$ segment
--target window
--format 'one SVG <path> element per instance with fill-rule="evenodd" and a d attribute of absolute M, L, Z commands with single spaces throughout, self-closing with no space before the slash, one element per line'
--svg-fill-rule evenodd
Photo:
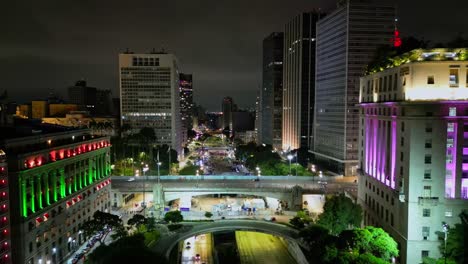
<path fill-rule="evenodd" d="M 427 250 L 422 250 L 421 253 L 421 258 L 429 257 L 429 251 Z"/>
<path fill-rule="evenodd" d="M 426 171 L 425 169 L 424 175 L 424 179 L 431 179 L 431 171 L 432 170 L 428 169 Z"/>
<path fill-rule="evenodd" d="M 434 84 L 434 76 L 428 76 L 427 80 L 427 84 Z"/>
<path fill-rule="evenodd" d="M 430 227 L 424 226 L 422 228 L 422 235 L 424 240 L 427 240 L 429 236 L 430 232 Z"/>
<path fill-rule="evenodd" d="M 403 152 L 400 152 L 400 161 L 403 161 L 404 157 Z"/>
<path fill-rule="evenodd" d="M 432 124 L 431 123 L 427 123 L 426 126 L 425 130 L 427 133 L 431 133 L 432 131 Z"/>
<path fill-rule="evenodd" d="M 402 146 L 404 146 L 404 139 L 405 138 L 401 137 L 400 144 Z"/>
<path fill-rule="evenodd" d="M 401 122 L 401 131 L 404 132 L 405 130 L 405 123 L 403 122 Z"/>
<path fill-rule="evenodd" d="M 426 139 L 425 144 L 425 148 L 432 148 L 432 139 Z"/>
<path fill-rule="evenodd" d="M 449 210 L 445 212 L 445 217 L 452 217 L 452 212 L 453 211 Z"/>
<path fill-rule="evenodd" d="M 424 208 L 423 211 L 423 217 L 430 217 L 430 209 L 426 208 Z"/>
<path fill-rule="evenodd" d="M 423 189 L 423 197 L 431 197 L 431 186 L 424 186 Z"/>
<path fill-rule="evenodd" d="M 430 154 L 426 154 L 425 157 L 425 164 L 431 164 L 432 162 L 432 158 Z"/>
<path fill-rule="evenodd" d="M 458 87 L 459 80 L 458 73 L 459 70 L 455 68 L 451 68 L 449 71 L 449 86 L 452 87 Z"/>
<path fill-rule="evenodd" d="M 456 107 L 450 107 L 449 110 L 449 116 L 456 116 L 457 115 L 456 112 Z"/>

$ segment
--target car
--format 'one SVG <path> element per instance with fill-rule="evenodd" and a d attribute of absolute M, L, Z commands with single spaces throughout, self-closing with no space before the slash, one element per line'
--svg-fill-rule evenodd
<path fill-rule="evenodd" d="M 198 261 L 202 258 L 201 257 L 200 254 L 196 254 L 195 256 L 195 260 Z"/>
<path fill-rule="evenodd" d="M 126 181 L 130 182 L 135 181 L 135 178 L 133 177 L 130 178 Z"/>

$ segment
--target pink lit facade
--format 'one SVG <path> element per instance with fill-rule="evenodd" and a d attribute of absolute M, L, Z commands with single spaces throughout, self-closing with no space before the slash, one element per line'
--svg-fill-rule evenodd
<path fill-rule="evenodd" d="M 360 105 L 359 166 L 360 167 L 358 199 L 364 209 L 364 225 L 381 226 L 393 236 L 400 246 L 400 263 L 420 263 L 423 256 L 440 257 L 439 242 L 436 232 L 442 231 L 442 221 L 452 225 L 460 221 L 458 214 L 464 210 L 468 210 L 468 97 L 463 96 L 468 90 L 468 61 L 429 61 L 411 62 L 363 77 L 360 82 Z"/>

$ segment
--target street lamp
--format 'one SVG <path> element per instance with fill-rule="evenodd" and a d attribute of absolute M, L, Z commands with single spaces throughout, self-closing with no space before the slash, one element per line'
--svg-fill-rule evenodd
<path fill-rule="evenodd" d="M 446 264 L 447 257 L 446 252 L 447 239 L 447 235 L 449 227 L 449 225 L 444 222 L 442 222 L 442 226 L 444 234 L 444 263 Z"/>
<path fill-rule="evenodd" d="M 291 172 L 291 161 L 293 158 L 293 157 L 290 153 L 288 156 L 287 154 L 287 158 L 289 161 L 289 175 L 293 174 Z"/>
<path fill-rule="evenodd" d="M 143 207 L 144 205 L 146 209 L 145 189 L 146 185 L 146 171 L 150 170 L 149 169 L 148 164 L 145 164 L 145 165 L 142 169 L 144 176 L 143 193 Z"/>

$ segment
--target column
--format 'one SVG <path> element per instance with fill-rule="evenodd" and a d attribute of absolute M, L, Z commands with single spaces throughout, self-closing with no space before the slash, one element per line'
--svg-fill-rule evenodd
<path fill-rule="evenodd" d="M 21 193 L 21 197 L 22 213 L 23 217 L 27 217 L 28 213 L 27 208 L 27 182 L 23 175 L 20 179 Z"/>
<path fill-rule="evenodd" d="M 38 176 L 37 174 L 37 181 L 36 179 L 37 189 L 38 206 L 41 210 L 43 208 L 42 203 L 42 187 L 41 180 L 42 182 L 41 175 L 40 173 Z"/>
<path fill-rule="evenodd" d="M 82 167 L 82 161 L 79 161 L 78 164 L 78 179 L 79 189 L 81 190 L 83 187 L 82 176 L 83 178 Z"/>
<path fill-rule="evenodd" d="M 50 205 L 50 198 L 49 181 L 49 174 L 47 171 L 44 175 L 43 173 L 44 190 L 45 198 L 45 202 L 47 206 Z"/>
<path fill-rule="evenodd" d="M 97 180 L 101 178 L 101 162 L 100 158 L 101 159 L 100 155 L 99 155 L 95 157 L 95 170 L 96 168 L 95 173 L 96 171 L 95 175 L 95 179 Z"/>
<path fill-rule="evenodd" d="M 57 174 L 56 170 L 52 170 L 54 171 L 51 171 L 52 177 L 51 176 L 52 180 L 52 189 L 54 202 L 56 202 L 58 200 L 57 189 Z"/>
<path fill-rule="evenodd" d="M 60 198 L 65 198 L 66 196 L 66 184 L 65 179 L 64 168 L 60 168 L 59 170 L 60 182 Z"/>
<path fill-rule="evenodd" d="M 77 190 L 77 165 L 76 161 L 73 165 L 73 191 L 76 192 Z"/>
<path fill-rule="evenodd" d="M 89 158 L 88 161 L 88 184 L 94 183 L 93 182 L 93 165 L 92 167 L 93 162 L 92 158 Z"/>
<path fill-rule="evenodd" d="M 35 178 L 31 177 L 29 179 L 30 190 L 31 200 L 30 199 L 31 210 L 34 214 L 35 212 L 35 192 L 34 183 L 34 179 Z"/>
<path fill-rule="evenodd" d="M 101 155 L 101 160 L 100 158 L 101 164 L 100 169 L 101 167 L 101 178 L 104 178 L 106 176 L 105 169 L 105 153 Z"/>

